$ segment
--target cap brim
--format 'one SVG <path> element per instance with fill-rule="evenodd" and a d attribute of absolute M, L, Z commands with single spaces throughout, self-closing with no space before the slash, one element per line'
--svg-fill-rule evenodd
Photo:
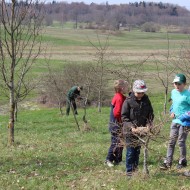
<path fill-rule="evenodd" d="M 141 89 L 143 90 L 137 89 L 139 90 L 132 90 L 137 93 L 140 92 L 145 92 L 149 89 L 147 88 L 145 89 Z"/>
<path fill-rule="evenodd" d="M 175 82 L 180 84 L 184 83 L 178 80 L 179 79 L 174 79 L 172 83 L 176 83 Z"/>

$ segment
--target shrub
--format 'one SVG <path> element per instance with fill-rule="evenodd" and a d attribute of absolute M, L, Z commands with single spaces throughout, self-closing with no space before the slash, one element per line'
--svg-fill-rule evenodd
<path fill-rule="evenodd" d="M 153 22 L 148 22 L 144 23 L 141 27 L 141 31 L 148 32 L 156 32 L 160 31 L 160 27 L 161 29 L 160 25 Z"/>

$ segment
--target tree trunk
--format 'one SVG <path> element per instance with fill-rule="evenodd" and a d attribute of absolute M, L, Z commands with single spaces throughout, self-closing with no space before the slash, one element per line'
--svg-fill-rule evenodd
<path fill-rule="evenodd" d="M 79 28 L 78 27 L 78 14 L 76 14 L 75 25 L 75 29 Z"/>
<path fill-rule="evenodd" d="M 63 116 L 62 104 L 60 100 L 59 102 L 59 109 L 62 116 Z"/>
<path fill-rule="evenodd" d="M 84 110 L 83 121 L 85 125 L 87 124 L 86 113 L 86 106 L 88 101 L 88 97 L 90 92 L 90 88 L 88 85 L 87 91 L 86 98 L 84 102 Z"/>
<path fill-rule="evenodd" d="M 75 114 L 72 102 L 70 104 L 73 115 L 77 126 L 79 131 L 80 131 L 80 127 L 77 119 Z"/>
<path fill-rule="evenodd" d="M 16 102 L 15 105 L 14 116 L 14 120 L 16 123 L 18 116 L 18 104 Z"/>
<path fill-rule="evenodd" d="M 143 173 L 146 175 L 150 174 L 149 173 L 148 166 L 147 161 L 148 163 L 148 151 L 149 137 L 148 138 L 146 141 L 144 148 L 144 158 L 143 169 Z"/>
<path fill-rule="evenodd" d="M 168 87 L 166 87 L 165 90 L 165 95 L 164 108 L 164 115 L 166 115 L 167 109 L 167 99 L 168 91 Z"/>
<path fill-rule="evenodd" d="M 99 90 L 99 94 L 98 103 L 98 112 L 101 112 L 101 90 Z"/>
<path fill-rule="evenodd" d="M 9 124 L 8 126 L 9 130 L 9 136 L 8 134 L 9 138 L 8 141 L 9 145 L 13 145 L 14 141 L 14 118 L 15 110 L 14 95 L 14 91 L 12 90 L 10 90 L 10 109 Z"/>

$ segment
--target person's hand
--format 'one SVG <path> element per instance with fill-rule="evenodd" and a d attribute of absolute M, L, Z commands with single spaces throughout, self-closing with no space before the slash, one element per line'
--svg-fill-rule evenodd
<path fill-rule="evenodd" d="M 144 135 L 146 135 L 148 133 L 149 129 L 148 127 L 137 127 L 139 128 L 138 131 L 139 129 L 139 134 Z"/>
<path fill-rule="evenodd" d="M 131 132 L 132 130 L 132 133 L 138 133 L 138 128 L 132 128 Z"/>
<path fill-rule="evenodd" d="M 173 118 L 175 118 L 175 114 L 173 113 L 171 113 L 170 117 Z"/>
<path fill-rule="evenodd" d="M 153 123 L 149 123 L 149 125 L 148 123 L 146 127 L 148 131 L 152 131 L 151 130 L 153 127 Z"/>
<path fill-rule="evenodd" d="M 132 128 L 132 133 L 140 135 L 145 135 L 149 132 L 149 128 L 147 127 L 139 127 L 135 128 Z"/>

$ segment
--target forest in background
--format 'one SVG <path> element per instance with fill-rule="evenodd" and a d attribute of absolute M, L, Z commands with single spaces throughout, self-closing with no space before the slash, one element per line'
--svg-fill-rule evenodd
<path fill-rule="evenodd" d="M 104 4 L 95 4 L 97 3 L 86 4 L 82 2 L 79 3 L 75 2 L 72 3 L 52 1 L 53 2 L 45 4 L 45 8 L 46 12 L 45 21 L 46 26 L 51 26 L 55 20 L 62 25 L 67 22 L 71 21 L 75 23 L 73 27 L 76 28 L 101 29 L 105 29 L 118 30 L 122 27 L 126 27 L 129 29 L 134 27 L 138 27 L 148 22 L 151 22 L 162 25 L 174 25 L 183 27 L 187 27 L 190 23 L 190 18 L 189 20 L 190 12 L 184 7 L 179 6 L 172 4 L 159 2 L 159 3 L 148 2 L 142 1 L 133 3 L 116 5 L 110 5 L 108 1 Z"/>

